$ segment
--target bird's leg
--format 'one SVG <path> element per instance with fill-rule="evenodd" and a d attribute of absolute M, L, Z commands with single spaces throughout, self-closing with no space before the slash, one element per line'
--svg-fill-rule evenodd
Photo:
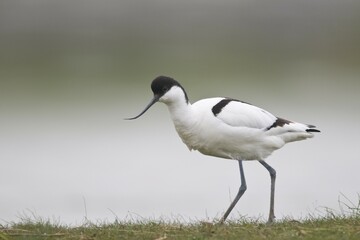
<path fill-rule="evenodd" d="M 259 162 L 269 171 L 271 179 L 271 186 L 270 203 L 270 209 L 268 223 L 270 223 L 274 222 L 275 218 L 274 211 L 274 203 L 275 185 L 276 173 L 275 169 L 274 169 L 264 161 L 260 160 Z"/>
<path fill-rule="evenodd" d="M 242 160 L 238 160 L 240 172 L 241 185 L 237 194 L 235 198 L 223 216 L 220 220 L 220 224 L 224 223 L 228 216 L 239 200 L 246 190 L 247 188 L 246 182 L 243 169 Z"/>

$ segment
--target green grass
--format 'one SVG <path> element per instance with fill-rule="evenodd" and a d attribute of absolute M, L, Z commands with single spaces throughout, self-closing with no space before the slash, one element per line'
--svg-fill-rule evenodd
<path fill-rule="evenodd" d="M 0 226 L 0 240 L 21 239 L 29 239 L 92 240 L 129 239 L 147 239 L 151 240 L 180 239 L 247 239 L 251 240 L 270 239 L 332 239 L 336 240 L 355 239 L 360 239 L 360 199 L 357 205 L 340 202 L 340 212 L 325 207 L 325 212 L 322 217 L 315 217 L 310 215 L 307 219 L 303 219 L 299 221 L 288 219 L 277 221 L 276 223 L 269 225 L 259 220 L 253 220 L 243 219 L 235 221 L 229 221 L 222 225 L 206 222 L 184 223 L 177 221 L 160 220 L 156 221 L 152 220 L 133 220 L 125 222 L 117 220 L 113 223 L 98 223 L 96 224 L 86 221 L 79 227 L 74 227 L 66 226 L 34 216 L 30 217 L 24 217 L 15 223 L 8 223 L 7 226 Z"/>
<path fill-rule="evenodd" d="M 134 223 L 120 223 L 101 225 L 89 225 L 78 227 L 67 227 L 54 225 L 47 222 L 37 222 L 21 223 L 15 224 L 7 228 L 3 228 L 0 233 L 0 239 L 84 239 L 159 239 L 262 239 L 360 239 L 360 218 L 342 218 L 299 221 L 284 221 L 271 225 L 255 222 L 233 222 L 223 225 L 219 225 L 207 223 L 199 223 L 187 225 L 156 222 Z"/>
<path fill-rule="evenodd" d="M 0 228 L 0 240 L 21 239 L 78 239 L 82 240 L 101 239 L 158 239 L 156 240 L 174 239 L 278 239 L 360 239 L 360 216 L 350 216 L 348 217 L 331 217 L 319 219 L 312 219 L 300 221 L 289 220 L 285 220 L 269 225 L 256 221 L 248 221 L 230 222 L 223 225 L 201 222 L 191 224 L 171 223 L 150 221 L 131 223 L 95 224 L 88 223 L 78 227 L 70 227 L 62 226 L 45 221 L 27 222 L 14 223 L 9 226 Z"/>

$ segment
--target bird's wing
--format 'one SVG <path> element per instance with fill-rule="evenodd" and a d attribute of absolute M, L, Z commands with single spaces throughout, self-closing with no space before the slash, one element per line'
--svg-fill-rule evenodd
<path fill-rule="evenodd" d="M 213 106 L 212 111 L 215 117 L 227 124 L 236 127 L 245 127 L 261 129 L 265 129 L 269 128 L 279 119 L 267 111 L 255 106 L 248 103 L 233 99 L 223 98 L 218 103 Z"/>

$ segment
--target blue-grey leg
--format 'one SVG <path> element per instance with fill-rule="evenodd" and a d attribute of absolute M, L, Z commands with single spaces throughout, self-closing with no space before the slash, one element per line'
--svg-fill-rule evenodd
<path fill-rule="evenodd" d="M 223 216 L 220 220 L 220 224 L 224 223 L 228 216 L 239 200 L 246 190 L 247 188 L 246 182 L 244 174 L 242 160 L 238 160 L 240 172 L 240 175 L 241 185 L 237 194 L 235 198 Z"/>
<path fill-rule="evenodd" d="M 262 161 L 259 161 L 268 171 L 270 173 L 271 181 L 271 186 L 270 203 L 270 210 L 269 214 L 268 223 L 272 223 L 275 219 L 274 210 L 274 201 L 275 187 L 276 171 L 269 165 L 264 161 L 260 160 Z"/>

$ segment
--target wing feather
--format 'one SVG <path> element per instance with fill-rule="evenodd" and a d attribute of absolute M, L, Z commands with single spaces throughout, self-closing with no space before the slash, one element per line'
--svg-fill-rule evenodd
<path fill-rule="evenodd" d="M 265 110 L 245 102 L 241 102 L 240 100 L 232 100 L 227 103 L 216 116 L 220 120 L 229 125 L 236 127 L 245 127 L 261 129 L 265 129 L 272 125 L 277 119 L 274 115 Z"/>

